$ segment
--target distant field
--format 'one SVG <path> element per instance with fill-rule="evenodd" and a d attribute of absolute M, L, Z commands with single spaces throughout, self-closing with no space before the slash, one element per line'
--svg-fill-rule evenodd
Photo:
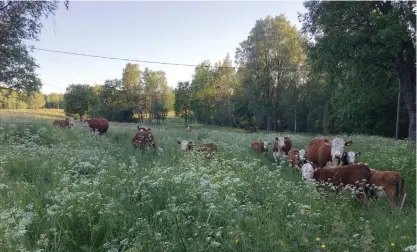
<path fill-rule="evenodd" d="M 78 121 L 73 129 L 53 128 L 49 119 L 64 117 L 61 110 L 45 110 L 10 112 L 0 111 L 0 237 L 1 251 L 16 251 L 20 249 L 28 251 L 325 251 L 400 251 L 416 242 L 416 145 L 412 143 L 373 136 L 355 135 L 349 137 L 354 143 L 345 150 L 360 151 L 362 155 L 357 158 L 357 162 L 365 162 L 376 170 L 398 170 L 405 178 L 407 201 L 402 212 L 392 211 L 383 199 L 365 206 L 357 204 L 348 193 L 338 195 L 317 190 L 310 184 L 301 180 L 301 175 L 288 166 L 285 160 L 279 165 L 273 163 L 271 150 L 266 157 L 258 157 L 250 146 L 250 141 L 258 139 L 271 141 L 281 133 L 244 133 L 234 129 L 196 125 L 193 132 L 185 132 L 183 120 L 169 117 L 163 125 L 145 125 L 152 128 L 158 142 L 165 151 L 161 153 L 134 151 L 131 147 L 131 139 L 137 124 L 112 123 L 106 136 L 91 135 Z M 182 154 L 176 141 L 184 139 L 196 142 L 215 142 L 220 148 L 212 159 L 206 159 L 198 154 Z M 304 134 L 285 134 L 292 139 L 295 148 L 305 148 L 312 136 Z"/>

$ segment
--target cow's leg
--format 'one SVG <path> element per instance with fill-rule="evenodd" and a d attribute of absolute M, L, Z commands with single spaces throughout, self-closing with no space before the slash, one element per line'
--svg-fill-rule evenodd
<path fill-rule="evenodd" d="M 277 163 L 277 152 L 273 152 L 273 154 L 274 162 Z"/>

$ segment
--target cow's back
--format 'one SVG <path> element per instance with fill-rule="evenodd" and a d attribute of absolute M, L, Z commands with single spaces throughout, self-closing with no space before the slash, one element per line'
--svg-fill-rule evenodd
<path fill-rule="evenodd" d="M 402 180 L 402 176 L 398 172 L 394 171 L 388 171 L 390 172 L 383 171 L 379 171 L 371 170 L 371 174 L 370 183 L 375 185 L 378 186 L 384 186 L 389 184 L 393 184 L 393 180 L 400 181 Z"/>
<path fill-rule="evenodd" d="M 325 181 L 331 178 L 331 182 L 335 185 L 339 185 L 341 184 L 345 185 L 349 184 L 351 185 L 355 185 L 357 181 L 361 183 L 363 179 L 367 180 L 364 182 L 369 185 L 371 177 L 371 172 L 369 167 L 365 164 L 352 164 L 352 165 L 333 167 L 335 168 L 321 169 L 317 170 L 315 174 L 318 180 Z"/>
<path fill-rule="evenodd" d="M 109 127 L 109 124 L 107 120 L 103 118 L 99 118 L 101 119 L 97 119 L 100 123 L 100 132 L 102 133 L 106 133 Z"/>

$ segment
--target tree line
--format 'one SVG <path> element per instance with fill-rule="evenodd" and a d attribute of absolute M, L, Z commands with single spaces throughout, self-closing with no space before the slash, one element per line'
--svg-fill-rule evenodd
<path fill-rule="evenodd" d="M 103 85 L 91 86 L 87 84 L 72 84 L 68 86 L 64 95 L 65 105 L 64 109 L 66 113 L 77 118 L 86 116 L 91 117 L 103 117 L 111 121 L 128 122 L 143 122 L 147 118 L 151 123 L 153 118 L 158 120 L 165 119 L 169 111 L 173 111 L 174 97 L 173 90 L 168 86 L 165 71 L 154 71 L 146 68 L 142 71 L 138 64 L 128 63 L 123 70 L 122 78 L 118 79 L 106 80 Z"/>
<path fill-rule="evenodd" d="M 126 65 L 121 79 L 107 80 L 104 85 L 93 87 L 87 85 L 73 84 L 68 87 L 64 96 L 64 107 L 67 113 L 105 117 L 111 120 L 129 120 L 136 112 L 139 121 L 143 118 L 163 117 L 173 107 L 177 115 L 183 117 L 187 124 L 193 122 L 209 125 L 224 125 L 243 128 L 252 126 L 268 130 L 287 130 L 296 132 L 345 133 L 359 133 L 403 137 L 416 141 L 416 56 L 415 51 L 416 1 L 373 1 L 369 2 L 305 1 L 306 13 L 299 14 L 299 21 L 303 23 L 300 31 L 282 15 L 257 20 L 246 39 L 239 44 L 234 55 L 235 67 L 229 54 L 221 61 L 213 63 L 206 60 L 197 66 L 191 81 L 179 82 L 175 90 L 171 90 L 166 84 L 165 72 L 160 71 L 140 70 L 138 65 L 130 64 Z M 38 66 L 30 55 L 26 40 L 36 40 L 42 27 L 41 18 L 54 13 L 58 5 L 58 1 L 0 1 L 0 17 L 4 25 L 0 27 L 0 66 L 0 81 L 3 97 L 13 97 L 13 92 L 39 93 L 41 83 L 35 71 Z M 80 93 L 86 98 L 80 99 Z"/>
<path fill-rule="evenodd" d="M 0 109 L 31 109 L 46 108 L 57 109 L 64 108 L 65 103 L 64 100 L 64 94 L 52 93 L 47 95 L 40 92 L 29 92 L 31 93 L 23 92 L 18 92 L 14 90 L 0 89 Z"/>
<path fill-rule="evenodd" d="M 235 59 L 236 67 L 232 69 L 229 55 L 222 61 L 212 66 L 207 60 L 196 66 L 192 82 L 179 82 L 175 92 L 175 113 L 185 119 L 185 123 L 196 122 L 211 125 L 227 125 L 244 128 L 252 126 L 267 130 L 280 131 L 334 133 L 362 133 L 404 138 L 415 140 L 416 119 L 415 88 L 416 74 L 415 39 L 415 2 L 358 2 L 306 1 L 304 5 L 308 13 L 298 15 L 303 27 L 300 32 L 283 15 L 257 20 L 245 41 L 241 42 L 236 50 Z"/>

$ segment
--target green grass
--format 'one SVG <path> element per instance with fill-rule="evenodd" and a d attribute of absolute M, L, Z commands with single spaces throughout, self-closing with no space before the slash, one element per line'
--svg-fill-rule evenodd
<path fill-rule="evenodd" d="M 365 162 L 376 170 L 397 170 L 405 177 L 407 201 L 402 212 L 390 209 L 386 200 L 382 199 L 363 206 L 353 200 L 349 193 L 339 194 L 317 190 L 312 185 L 301 180 L 301 175 L 285 164 L 273 164 L 271 151 L 266 157 L 258 157 L 249 146 L 252 139 L 271 140 L 281 134 L 263 132 L 248 134 L 225 128 L 196 126 L 194 131 L 187 132 L 180 118 L 168 118 L 165 125 L 151 125 L 158 142 L 165 150 L 161 153 L 134 151 L 131 147 L 131 138 L 135 132 L 135 124 L 112 123 L 106 136 L 91 135 L 77 122 L 72 130 L 53 128 L 50 118 L 38 119 L 2 116 L 0 122 L 0 251 L 16 251 L 21 248 L 30 251 L 257 251 L 400 251 L 416 242 L 416 179 L 415 144 L 378 137 L 352 135 L 353 145 L 345 149 L 362 152 L 356 162 Z M 200 155 L 180 152 L 177 140 L 183 139 L 199 142 L 217 142 L 219 149 L 213 158 L 206 159 Z M 312 135 L 288 134 L 296 148 L 306 147 Z"/>

